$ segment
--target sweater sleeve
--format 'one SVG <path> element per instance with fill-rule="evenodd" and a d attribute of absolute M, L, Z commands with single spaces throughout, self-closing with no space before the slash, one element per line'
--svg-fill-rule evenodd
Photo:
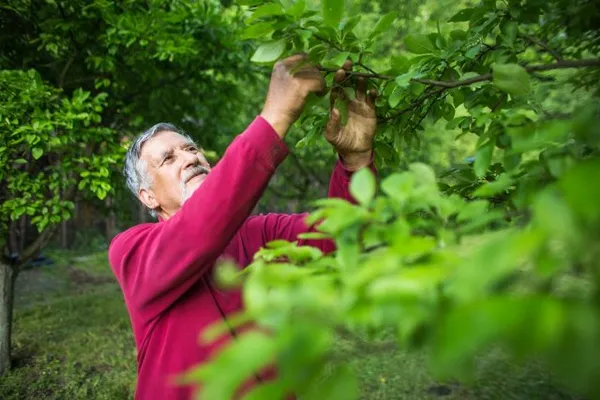
<path fill-rule="evenodd" d="M 159 314 L 174 302 L 205 274 L 209 271 L 253 209 L 278 165 L 283 161 L 288 151 L 286 146 L 266 120 L 258 116 L 247 129 L 232 142 L 221 160 L 177 213 L 166 221 L 138 226 L 120 234 L 113 239 L 109 251 L 109 260 L 122 287 L 128 303 L 149 317 Z"/>
<path fill-rule="evenodd" d="M 300 233 L 315 231 L 314 227 L 307 226 L 305 222 L 308 213 L 294 214 L 277 214 L 271 213 L 269 214 L 250 217 L 241 232 L 244 245 L 248 258 L 251 259 L 253 254 L 270 241 L 280 239 L 291 241 L 298 241 L 298 245 L 307 245 L 316 247 L 326 253 L 331 252 L 335 250 L 335 244 L 332 240 L 296 239 Z M 353 172 L 347 169 L 339 159 L 335 164 L 330 181 L 328 195 L 329 198 L 339 198 L 347 200 L 355 205 L 356 202 L 349 192 L 349 183 Z M 372 158 L 369 167 L 374 173 L 377 173 Z"/>

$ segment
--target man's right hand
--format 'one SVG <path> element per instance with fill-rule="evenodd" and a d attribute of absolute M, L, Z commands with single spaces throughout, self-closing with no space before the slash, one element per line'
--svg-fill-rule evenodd
<path fill-rule="evenodd" d="M 295 122 L 300 115 L 310 93 L 325 94 L 326 90 L 326 85 L 321 73 L 317 68 L 309 64 L 306 55 L 299 54 L 289 57 L 276 63 L 273 70 L 265 104 L 260 115 L 272 126 L 279 136 L 283 139 L 291 125 Z"/>

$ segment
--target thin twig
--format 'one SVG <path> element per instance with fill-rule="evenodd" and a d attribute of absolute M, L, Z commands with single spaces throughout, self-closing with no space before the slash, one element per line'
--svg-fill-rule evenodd
<path fill-rule="evenodd" d="M 385 80 L 389 80 L 396 79 L 394 78 L 396 77 L 387 75 L 375 73 L 375 72 L 368 73 L 352 71 L 347 71 L 346 73 L 352 76 L 379 79 Z M 321 71 L 326 72 L 334 72 L 338 71 L 339 67 L 338 69 L 334 68 L 329 68 L 320 66 L 317 68 Z"/>
<path fill-rule="evenodd" d="M 58 87 L 62 89 L 63 89 L 64 85 L 65 78 L 67 74 L 67 73 L 75 59 L 77 54 L 77 50 L 78 49 L 74 48 L 74 52 L 68 60 L 61 72 L 59 78 L 58 83 Z"/>
<path fill-rule="evenodd" d="M 549 53 L 558 61 L 563 61 L 563 59 L 561 55 L 555 50 L 551 48 L 548 44 L 534 37 L 527 35 L 523 35 L 519 37 L 526 39 L 533 44 L 538 46 L 545 50 Z"/>
<path fill-rule="evenodd" d="M 343 50 L 340 46 L 326 38 L 323 37 L 317 34 L 312 30 L 298 25 L 295 25 L 296 28 L 310 32 L 311 32 L 313 37 L 332 46 L 339 51 L 343 51 Z"/>
<path fill-rule="evenodd" d="M 371 73 L 373 74 L 377 74 L 374 70 L 370 68 L 363 63 L 359 61 L 356 65 L 357 65 L 365 69 Z"/>
<path fill-rule="evenodd" d="M 534 65 L 523 67 L 528 72 L 545 71 L 559 69 L 577 68 L 596 67 L 600 67 L 600 59 L 586 59 L 582 60 L 563 60 L 553 64 Z M 411 79 L 411 82 L 421 83 L 427 85 L 436 86 L 446 88 L 452 88 L 470 85 L 474 83 L 480 82 L 492 79 L 492 74 L 488 73 L 471 78 L 459 81 L 442 81 L 427 79 Z M 396 77 L 375 73 L 367 73 L 348 71 L 347 74 L 354 76 L 377 79 L 390 80 Z M 336 72 L 338 69 L 319 67 L 319 70 L 329 72 Z"/>

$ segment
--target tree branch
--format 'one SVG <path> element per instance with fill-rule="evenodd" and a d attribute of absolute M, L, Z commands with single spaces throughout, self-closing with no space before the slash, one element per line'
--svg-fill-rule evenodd
<path fill-rule="evenodd" d="M 525 35 L 519 36 L 533 44 L 538 46 L 545 50 L 550 54 L 559 62 L 563 61 L 563 59 L 561 55 L 555 50 L 551 48 L 548 44 L 534 37 L 527 35 Z"/>
<path fill-rule="evenodd" d="M 37 254 L 39 250 L 46 246 L 49 241 L 56 230 L 56 226 L 51 226 L 44 230 L 38 236 L 23 252 L 20 256 L 18 260 L 18 270 L 26 263 L 30 260 Z"/>
<path fill-rule="evenodd" d="M 310 32 L 311 32 L 313 37 L 332 46 L 339 51 L 342 52 L 343 50 L 340 46 L 326 38 L 323 37 L 317 34 L 312 30 L 298 25 L 295 25 L 296 28 Z"/>
<path fill-rule="evenodd" d="M 600 67 L 600 59 L 584 59 L 582 60 L 563 60 L 552 64 L 548 64 L 525 66 L 524 69 L 528 72 L 546 71 L 558 69 L 579 68 L 596 67 Z M 476 77 L 458 81 L 442 81 L 427 79 L 412 79 L 410 81 L 427 85 L 440 87 L 448 89 L 463 86 L 467 86 L 479 82 L 490 80 L 494 77 L 489 73 L 480 75 Z M 348 71 L 348 75 L 368 78 L 388 80 L 395 79 L 395 77 L 387 75 L 374 73 L 367 73 Z M 320 71 L 333 72 L 338 71 L 336 69 L 319 67 Z"/>
<path fill-rule="evenodd" d="M 352 71 L 347 71 L 347 74 L 353 76 L 378 79 L 386 80 L 390 80 L 395 79 L 395 78 L 396 77 L 387 75 L 375 73 L 368 73 Z M 335 73 L 338 69 L 334 68 L 329 68 L 320 66 L 317 68 L 321 71 L 326 72 L 331 72 Z"/>
<path fill-rule="evenodd" d="M 58 82 L 58 87 L 62 89 L 64 88 L 64 83 L 66 75 L 71 66 L 75 59 L 77 54 L 77 49 L 75 48 L 73 53 L 65 65 L 60 74 Z"/>

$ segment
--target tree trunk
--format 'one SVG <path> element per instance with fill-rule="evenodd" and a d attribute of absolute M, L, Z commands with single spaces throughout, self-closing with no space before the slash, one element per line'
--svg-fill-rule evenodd
<path fill-rule="evenodd" d="M 107 196 L 105 202 L 106 206 L 108 210 L 108 214 L 105 219 L 105 226 L 106 238 L 109 243 L 116 234 L 116 215 L 112 206 L 112 202 L 113 200 L 111 196 Z"/>
<path fill-rule="evenodd" d="M 2 376 L 10 370 L 11 364 L 11 339 L 12 317 L 14 294 L 14 286 L 16 279 L 13 269 L 8 265 L 0 263 L 0 376 Z"/>
<path fill-rule="evenodd" d="M 67 222 L 68 221 L 64 220 L 61 223 L 61 246 L 64 250 L 68 248 L 68 227 Z"/>

